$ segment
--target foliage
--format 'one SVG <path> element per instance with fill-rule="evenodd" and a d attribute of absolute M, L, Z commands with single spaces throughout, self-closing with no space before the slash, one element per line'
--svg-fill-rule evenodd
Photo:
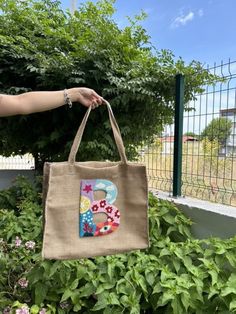
<path fill-rule="evenodd" d="M 201 143 L 204 155 L 205 156 L 209 159 L 213 158 L 217 158 L 219 153 L 220 145 L 219 141 L 217 139 L 211 140 L 208 139 L 208 136 L 201 141 Z"/>
<path fill-rule="evenodd" d="M 235 285 L 236 279 L 236 242 L 235 238 L 224 240 L 214 238 L 203 240 L 194 239 L 190 232 L 191 221 L 187 218 L 171 203 L 159 200 L 150 193 L 149 200 L 150 235 L 151 243 L 150 249 L 123 254 L 92 259 L 83 259 L 72 261 L 54 261 L 42 260 L 40 256 L 42 237 L 42 212 L 39 200 L 35 201 L 30 196 L 38 192 L 25 180 L 21 178 L 16 181 L 17 189 L 11 189 L 12 199 L 16 199 L 15 206 L 17 210 L 0 209 L 0 235 L 1 239 L 0 244 L 0 313 L 18 313 L 17 309 L 22 309 L 22 313 L 40 314 L 47 313 L 117 313 L 173 313 L 177 314 L 182 313 L 232 313 L 236 311 L 235 297 L 236 293 Z M 23 190 L 28 185 L 27 197 L 23 192 L 16 195 L 16 191 Z M 28 244 L 33 241 L 37 244 L 33 247 Z M 10 194 L 6 189 L 5 193 Z"/>
<path fill-rule="evenodd" d="M 164 125 L 172 122 L 174 107 L 174 78 L 176 73 L 183 73 L 186 77 L 185 99 L 186 103 L 199 91 L 205 82 L 213 81 L 214 77 L 202 68 L 199 62 L 193 61 L 187 66 L 182 59 L 175 61 L 174 55 L 169 50 L 158 50 L 153 47 L 145 30 L 139 23 L 144 18 L 143 14 L 128 20 L 130 24 L 122 29 L 113 21 L 114 10 L 114 0 L 101 0 L 96 3 L 88 2 L 80 6 L 73 17 L 69 12 L 62 12 L 59 1 L 19 0 L 0 0 L 0 69 L 1 73 L 0 86 L 0 92 L 16 94 L 31 90 L 54 90 L 77 86 L 88 86 L 93 88 L 111 102 L 125 141 L 129 158 L 134 158 L 142 141 L 151 141 L 153 136 L 160 133 Z M 19 117 L 2 118 L 0 129 L 2 139 L 0 143 L 0 154 L 6 155 L 31 152 L 37 160 L 62 160 L 67 158 L 71 143 L 85 110 L 82 106 L 73 106 L 72 111 L 65 107 L 48 112 Z M 93 112 L 81 145 L 80 161 L 89 155 L 91 159 L 113 159 L 117 157 L 105 107 Z"/>
<path fill-rule="evenodd" d="M 194 133 L 195 132 L 188 131 L 190 132 L 186 132 L 182 135 L 186 136 L 195 137 L 193 138 L 199 139 L 199 135 Z"/>
<path fill-rule="evenodd" d="M 231 129 L 233 124 L 232 121 L 224 117 L 220 117 L 212 120 L 205 128 L 202 132 L 201 134 L 202 138 L 206 137 L 210 141 L 218 141 L 223 147 L 224 145 L 225 147 L 227 138 L 229 137 L 231 133 Z"/>

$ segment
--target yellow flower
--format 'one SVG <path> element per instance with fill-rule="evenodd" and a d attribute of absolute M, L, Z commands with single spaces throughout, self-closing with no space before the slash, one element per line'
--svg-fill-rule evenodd
<path fill-rule="evenodd" d="M 89 210 L 91 203 L 89 198 L 85 196 L 81 196 L 80 205 L 80 213 L 83 213 L 87 211 L 88 210 Z"/>

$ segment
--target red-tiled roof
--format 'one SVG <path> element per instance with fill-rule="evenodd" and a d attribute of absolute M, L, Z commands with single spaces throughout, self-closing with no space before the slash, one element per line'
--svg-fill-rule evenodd
<path fill-rule="evenodd" d="M 174 142 L 174 136 L 168 136 L 160 138 L 161 142 Z M 199 140 L 195 137 L 189 136 L 183 136 L 183 143 L 187 142 L 188 141 L 197 141 Z"/>

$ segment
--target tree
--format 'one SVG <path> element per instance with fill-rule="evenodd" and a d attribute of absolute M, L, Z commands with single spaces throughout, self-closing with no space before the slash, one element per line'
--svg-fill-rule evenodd
<path fill-rule="evenodd" d="M 80 6 L 73 16 L 69 12 L 63 12 L 58 1 L 40 1 L 0 0 L 0 69 L 1 73 L 0 84 L 0 91 L 14 94 L 32 90 L 53 90 L 76 86 L 88 86 L 93 88 L 111 102 L 116 117 L 120 126 L 129 159 L 135 158 L 137 152 L 136 148 L 143 141 L 151 141 L 154 135 L 162 132 L 162 126 L 173 122 L 175 73 L 183 73 L 186 77 L 185 102 L 193 99 L 195 93 L 201 91 L 201 86 L 205 81 L 214 80 L 214 76 L 203 70 L 199 62 L 194 61 L 187 65 L 180 59 L 175 61 L 174 56 L 169 50 L 154 50 L 145 31 L 139 24 L 139 20 L 144 18 L 143 13 L 130 21 L 130 25 L 121 30 L 112 18 L 114 11 L 114 1 L 110 0 L 99 1 L 95 4 L 88 2 Z M 53 111 L 21 117 L 2 118 L 0 129 L 1 134 L 0 151 L 2 155 L 18 154 L 30 152 L 39 160 L 62 160 L 67 158 L 73 138 L 84 114 L 85 110 L 82 106 L 74 106 L 72 110 L 64 107 Z M 115 159 L 117 156 L 105 106 L 92 113 L 79 152 L 79 160 L 90 159 Z"/>
<path fill-rule="evenodd" d="M 193 137 L 197 139 L 199 138 L 199 135 L 193 132 L 189 131 L 187 132 L 185 132 L 184 135 L 185 136 Z"/>
<path fill-rule="evenodd" d="M 230 136 L 231 132 L 232 125 L 232 121 L 224 117 L 220 117 L 218 118 L 214 118 L 205 128 L 202 132 L 201 134 L 202 138 L 208 138 L 209 141 L 214 141 L 214 140 L 219 142 L 221 146 L 225 146 L 227 138 Z"/>

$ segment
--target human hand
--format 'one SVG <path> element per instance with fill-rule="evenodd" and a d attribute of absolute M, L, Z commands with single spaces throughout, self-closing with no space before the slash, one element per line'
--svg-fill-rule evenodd
<path fill-rule="evenodd" d="M 78 88 L 73 88 L 67 91 L 71 94 L 70 96 L 72 101 L 74 101 L 78 102 L 87 107 L 92 107 L 93 110 L 104 102 L 103 98 L 99 95 L 92 89 L 84 87 L 80 87 Z"/>

